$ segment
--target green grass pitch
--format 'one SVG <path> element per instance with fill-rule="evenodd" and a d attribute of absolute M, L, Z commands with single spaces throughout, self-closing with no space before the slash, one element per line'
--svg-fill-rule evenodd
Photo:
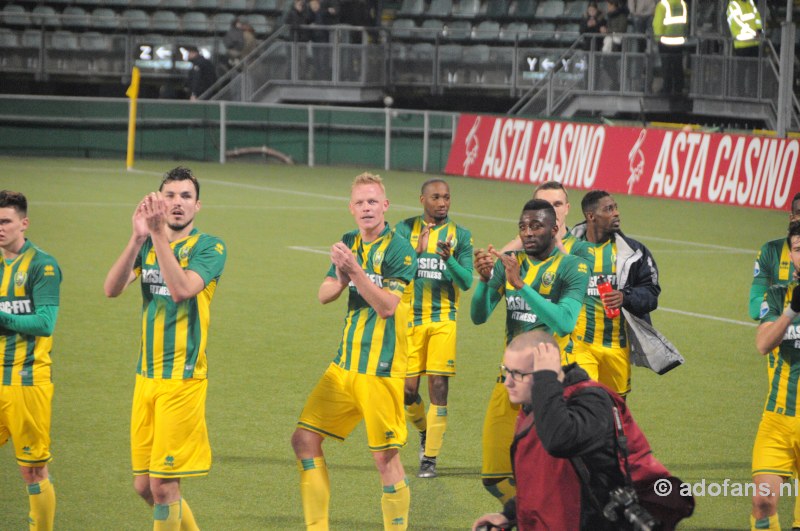
<path fill-rule="evenodd" d="M 289 440 L 304 400 L 336 352 L 344 313 L 343 301 L 321 307 L 315 295 L 328 266 L 327 248 L 355 225 L 347 207 L 350 181 L 362 168 L 314 168 L 240 163 L 225 165 L 188 162 L 200 178 L 202 207 L 195 226 L 225 239 L 230 257 L 213 303 L 209 346 L 210 380 L 207 414 L 215 460 L 209 477 L 184 479 L 183 492 L 204 530 L 301 529 L 303 525 L 296 467 Z M 140 294 L 135 286 L 118 299 L 105 299 L 102 287 L 105 274 L 128 240 L 133 209 L 140 197 L 156 188 L 164 171 L 178 164 L 173 161 L 139 161 L 136 172 L 125 172 L 122 160 L 0 158 L 0 187 L 23 191 L 30 200 L 28 237 L 57 258 L 63 270 L 62 298 L 53 354 L 56 389 L 52 430 L 54 460 L 50 466 L 57 491 L 57 530 L 151 529 L 152 514 L 131 488 L 128 427 L 139 333 Z M 747 319 L 747 299 L 755 253 L 762 243 L 785 232 L 787 213 L 618 195 L 623 230 L 648 245 L 658 262 L 663 290 L 653 322 L 682 352 L 688 363 L 663 377 L 635 368 L 630 404 L 659 458 L 685 482 L 748 482 L 752 445 L 767 388 L 766 365 L 754 348 L 755 325 Z M 415 529 L 467 529 L 478 515 L 499 508 L 480 483 L 480 434 L 485 407 L 502 354 L 502 307 L 484 326 L 471 325 L 468 314 L 471 291 L 462 298 L 459 334 L 458 375 L 451 386 L 449 427 L 439 466 L 438 480 L 416 479 L 417 439 L 413 427 L 402 455 L 412 487 L 411 527 Z M 345 443 L 326 442 L 332 489 L 331 522 L 332 529 L 380 529 L 380 483 L 366 444 L 362 426 Z M 521 207 L 533 192 L 531 186 L 449 177 L 452 199 L 451 217 L 473 231 L 476 246 L 502 245 L 514 236 Z M 681 526 L 685 529 L 742 529 L 748 527 L 749 497 L 697 497 L 696 515 Z M 0 530 L 27 528 L 27 500 L 9 443 L 0 450 Z M 419 213 L 419 187 L 429 174 L 381 171 L 391 204 L 387 217 L 391 223 Z M 579 221 L 580 190 L 571 192 L 570 226 Z M 785 527 L 790 523 L 793 500 L 783 500 L 780 513 Z"/>

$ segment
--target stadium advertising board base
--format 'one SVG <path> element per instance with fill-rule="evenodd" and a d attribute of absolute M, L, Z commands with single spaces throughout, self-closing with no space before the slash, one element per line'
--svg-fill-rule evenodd
<path fill-rule="evenodd" d="M 609 192 L 781 210 L 787 209 L 793 195 L 800 190 L 800 140 L 728 134 L 534 120 L 508 117 L 464 114 L 460 116 L 454 140 L 445 170 L 447 174 L 534 184 L 556 179 L 568 188 L 603 189 Z"/>

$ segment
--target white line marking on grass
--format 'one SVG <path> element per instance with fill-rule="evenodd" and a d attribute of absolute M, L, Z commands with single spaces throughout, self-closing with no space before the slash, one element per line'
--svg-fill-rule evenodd
<path fill-rule="evenodd" d="M 659 307 L 656 311 L 660 310 L 665 312 L 704 319 L 750 327 L 754 327 L 758 326 L 757 323 L 726 318 L 710 315 L 686 311 L 663 307 Z M 329 251 L 317 247 L 303 246 L 288 246 L 289 249 L 298 251 L 329 255 Z M 480 277 L 474 276 L 472 277 L 476 279 Z"/>

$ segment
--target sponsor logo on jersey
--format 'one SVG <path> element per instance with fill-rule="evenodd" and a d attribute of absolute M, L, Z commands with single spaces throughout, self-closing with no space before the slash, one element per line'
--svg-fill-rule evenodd
<path fill-rule="evenodd" d="M 385 438 L 388 440 L 394 439 L 396 437 L 394 431 L 389 430 L 385 432 Z"/>
<path fill-rule="evenodd" d="M 507 310 L 519 310 L 530 311 L 530 308 L 526 301 L 522 297 L 518 296 L 507 296 L 506 298 Z"/>
<path fill-rule="evenodd" d="M 159 269 L 142 269 L 141 274 L 143 283 L 152 284 L 164 284 L 163 278 Z"/>
<path fill-rule="evenodd" d="M 27 279 L 27 275 L 25 272 L 19 271 L 21 272 L 17 272 L 14 278 L 15 285 L 18 287 L 22 287 Z"/>
<path fill-rule="evenodd" d="M 759 264 L 757 259 L 754 265 L 754 277 L 758 276 L 760 273 L 760 269 Z"/>
<path fill-rule="evenodd" d="M 27 455 L 31 455 L 31 448 L 28 446 L 24 446 L 22 449 L 23 454 Z"/>
<path fill-rule="evenodd" d="M 170 467 L 174 467 L 175 465 L 175 459 L 173 456 L 169 455 L 165 458 L 164 462 L 164 466 Z"/>
<path fill-rule="evenodd" d="M 404 265 L 408 266 L 412 264 L 412 257 L 409 255 L 408 255 L 404 257 Z"/>
<path fill-rule="evenodd" d="M 19 300 L 4 301 L 0 302 L 0 311 L 12 314 L 29 314 L 33 312 L 33 306 L 30 300 L 26 299 L 17 299 Z"/>
<path fill-rule="evenodd" d="M 763 301 L 760 307 L 760 309 L 759 318 L 762 319 L 766 316 L 769 311 L 769 306 L 767 302 L 768 301 Z"/>
<path fill-rule="evenodd" d="M 222 243 L 218 243 L 215 245 L 215 249 L 220 255 L 224 254 L 224 247 Z"/>
<path fill-rule="evenodd" d="M 585 262 L 582 262 L 578 264 L 578 271 L 581 273 L 588 273 L 588 267 Z"/>
<path fill-rule="evenodd" d="M 555 275 L 556 274 L 551 271 L 546 271 L 542 277 L 542 285 L 546 287 L 550 287 L 553 283 L 555 279 Z"/>
<path fill-rule="evenodd" d="M 44 270 L 44 276 L 55 276 L 55 269 L 53 265 L 47 264 L 49 265 L 45 265 Z"/>
<path fill-rule="evenodd" d="M 792 341 L 800 339 L 800 325 L 790 325 L 787 329 L 784 335 L 783 339 L 786 340 L 792 340 Z"/>
<path fill-rule="evenodd" d="M 513 311 L 511 317 L 513 320 L 526 322 L 529 323 L 535 323 L 537 320 L 537 315 L 527 312 L 517 311 Z"/>
<path fill-rule="evenodd" d="M 399 281 L 394 279 L 390 279 L 388 282 L 388 286 L 391 291 L 396 291 L 401 290 L 402 286 L 402 285 Z"/>

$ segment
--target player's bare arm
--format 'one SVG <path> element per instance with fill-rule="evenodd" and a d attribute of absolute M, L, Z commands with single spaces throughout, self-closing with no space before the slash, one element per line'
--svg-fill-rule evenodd
<path fill-rule="evenodd" d="M 112 266 L 108 273 L 104 283 L 104 291 L 107 297 L 116 297 L 122 293 L 128 285 L 134 281 L 136 277 L 133 268 L 136 257 L 149 234 L 144 213 L 145 197 L 137 205 L 132 218 L 132 234 L 124 250 Z"/>
<path fill-rule="evenodd" d="M 144 209 L 145 217 L 162 276 L 174 302 L 178 303 L 191 298 L 195 296 L 205 288 L 205 283 L 198 273 L 183 269 L 175 256 L 170 244 L 167 222 L 167 205 L 161 193 L 157 192 L 148 195 L 145 201 Z"/>
<path fill-rule="evenodd" d="M 400 298 L 390 292 L 379 287 L 368 277 L 356 260 L 350 248 L 341 242 L 337 242 L 332 248 L 331 257 L 335 266 L 350 278 L 360 294 L 369 305 L 377 312 L 380 317 L 385 319 L 393 316 L 396 308 L 399 303 Z"/>

